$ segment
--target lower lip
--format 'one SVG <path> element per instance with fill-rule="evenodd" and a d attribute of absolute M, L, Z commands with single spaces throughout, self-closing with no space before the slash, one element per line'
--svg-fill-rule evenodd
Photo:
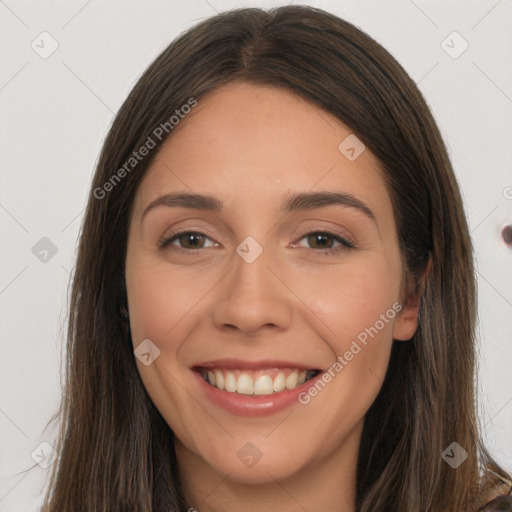
<path fill-rule="evenodd" d="M 302 392 L 306 391 L 323 375 L 321 373 L 294 389 L 283 391 L 269 395 L 248 395 L 220 390 L 206 382 L 200 373 L 193 371 L 194 375 L 207 398 L 216 405 L 221 407 L 233 414 L 248 417 L 261 417 L 270 415 L 282 410 L 290 406 L 294 403 L 298 403 L 298 395 Z"/>

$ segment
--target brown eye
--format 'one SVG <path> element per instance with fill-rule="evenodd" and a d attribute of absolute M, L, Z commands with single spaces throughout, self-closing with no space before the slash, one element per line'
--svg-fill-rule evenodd
<path fill-rule="evenodd" d="M 205 238 L 203 235 L 196 233 L 185 233 L 178 236 L 177 239 L 180 243 L 181 247 L 186 248 L 190 248 L 195 249 L 193 248 L 203 247 Z"/>
<path fill-rule="evenodd" d="M 327 233 L 316 233 L 308 235 L 308 242 L 312 248 L 326 249 L 332 248 L 332 246 L 335 241 L 335 237 Z"/>
<path fill-rule="evenodd" d="M 210 247 L 205 245 L 206 241 L 210 239 L 202 233 L 189 231 L 178 233 L 174 233 L 169 237 L 165 238 L 159 242 L 159 248 L 176 247 L 177 249 L 188 250 L 200 249 Z"/>
<path fill-rule="evenodd" d="M 300 240 L 306 240 L 306 248 L 317 250 L 321 254 L 326 254 L 335 253 L 347 249 L 351 249 L 356 247 L 352 242 L 334 233 L 321 231 L 305 233 Z M 300 247 L 305 245 L 299 243 Z"/>

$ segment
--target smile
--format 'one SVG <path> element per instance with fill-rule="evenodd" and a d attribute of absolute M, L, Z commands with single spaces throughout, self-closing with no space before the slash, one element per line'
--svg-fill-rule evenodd
<path fill-rule="evenodd" d="M 292 390 L 302 385 L 319 374 L 320 370 L 312 369 L 308 370 L 293 368 L 271 368 L 256 370 L 226 369 L 218 368 L 208 368 L 200 367 L 195 369 L 203 378 L 207 383 L 218 390 L 245 395 L 273 395 L 288 390 Z"/>

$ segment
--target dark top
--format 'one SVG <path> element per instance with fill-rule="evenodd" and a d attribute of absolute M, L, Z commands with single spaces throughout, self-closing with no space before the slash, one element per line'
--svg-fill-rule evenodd
<path fill-rule="evenodd" d="M 481 508 L 480 508 L 478 512 L 512 512 L 512 485 L 506 494 L 499 494 L 493 499 Z"/>

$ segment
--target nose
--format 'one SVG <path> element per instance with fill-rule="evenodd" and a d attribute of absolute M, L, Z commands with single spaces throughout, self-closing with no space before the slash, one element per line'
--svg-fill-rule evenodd
<path fill-rule="evenodd" d="M 236 329 L 248 336 L 254 336 L 259 334 L 265 329 L 285 330 L 289 327 L 292 316 L 292 293 L 278 276 L 278 272 L 268 265 L 265 251 L 254 261 L 249 263 L 235 254 L 232 271 L 226 276 L 219 294 L 214 316 L 215 325 L 222 329 Z"/>

